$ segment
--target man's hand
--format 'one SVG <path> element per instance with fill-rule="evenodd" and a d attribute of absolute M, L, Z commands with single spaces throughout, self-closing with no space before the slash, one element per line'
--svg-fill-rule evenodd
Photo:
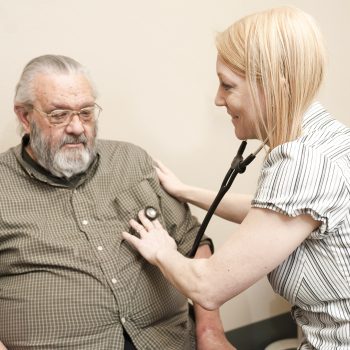
<path fill-rule="evenodd" d="M 0 340 L 0 350 L 8 350 L 6 348 Z"/>
<path fill-rule="evenodd" d="M 226 338 L 219 311 L 218 309 L 211 311 L 206 310 L 199 305 L 194 303 L 195 316 L 196 320 L 196 334 L 197 350 L 237 350 Z M 210 250 L 208 245 L 203 245 L 199 247 L 199 248 L 194 258 L 208 258 L 211 254 Z"/>
<path fill-rule="evenodd" d="M 227 340 L 223 331 L 215 330 L 207 330 L 200 333 L 199 335 L 197 330 L 197 350 L 236 350 L 236 348 Z"/>

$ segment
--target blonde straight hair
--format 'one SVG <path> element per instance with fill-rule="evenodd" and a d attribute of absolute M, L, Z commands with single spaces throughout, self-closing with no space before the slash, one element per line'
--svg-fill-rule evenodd
<path fill-rule="evenodd" d="M 270 150 L 279 145 L 293 140 L 301 135 L 302 116 L 317 94 L 324 75 L 325 59 L 325 50 L 320 32 L 312 17 L 298 9 L 290 7 L 281 7 L 250 15 L 239 20 L 217 36 L 216 43 L 218 54 L 229 68 L 234 72 L 243 76 L 247 79 L 252 97 L 253 97 L 255 110 L 260 119 L 256 126 L 258 135 L 261 140 L 267 136 Z M 265 106 L 260 105 L 259 91 L 263 91 Z"/>

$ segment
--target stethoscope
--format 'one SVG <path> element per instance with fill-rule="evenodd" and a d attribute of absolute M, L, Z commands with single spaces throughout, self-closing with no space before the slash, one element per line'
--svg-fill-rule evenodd
<path fill-rule="evenodd" d="M 200 244 L 201 240 L 210 221 L 217 207 L 224 196 L 231 186 L 233 182 L 237 175 L 245 172 L 246 168 L 256 157 L 256 156 L 267 143 L 269 139 L 266 139 L 255 152 L 250 154 L 243 160 L 243 154 L 245 150 L 247 143 L 244 139 L 242 142 L 234 158 L 228 171 L 225 176 L 217 195 L 209 208 L 205 217 L 198 231 L 193 245 L 191 251 L 186 255 L 190 258 L 194 257 Z M 155 208 L 151 206 L 147 206 L 145 209 L 145 215 L 150 221 L 155 220 L 158 216 L 158 212 Z"/>

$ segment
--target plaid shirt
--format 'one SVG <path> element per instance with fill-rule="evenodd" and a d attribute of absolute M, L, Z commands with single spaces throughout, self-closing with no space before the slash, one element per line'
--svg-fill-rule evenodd
<path fill-rule="evenodd" d="M 99 140 L 98 145 L 98 155 L 86 173 L 68 182 L 50 175 L 38 166 L 32 166 L 23 159 L 23 149 L 20 145 L 0 155 L 1 182 L 0 237 L 0 340 L 11 350 L 44 349 L 88 350 L 107 349 L 124 349 L 123 327 L 138 349 L 177 349 L 195 349 L 194 324 L 188 317 L 188 304 L 186 299 L 168 283 L 157 268 L 149 264 L 120 237 L 123 230 L 130 231 L 128 221 L 147 205 L 152 205 L 159 210 L 161 222 L 176 241 L 180 252 L 187 253 L 190 249 L 199 225 L 196 219 L 192 217 L 186 205 L 179 202 L 164 192 L 160 186 L 150 158 L 142 149 L 127 143 Z"/>

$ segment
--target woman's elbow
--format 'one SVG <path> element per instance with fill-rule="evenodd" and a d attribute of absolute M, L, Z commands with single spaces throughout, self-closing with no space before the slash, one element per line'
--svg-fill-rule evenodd
<path fill-rule="evenodd" d="M 191 297 L 192 301 L 198 304 L 205 309 L 209 311 L 215 310 L 219 308 L 223 303 L 217 290 L 213 284 L 211 283 L 209 279 L 201 281 L 202 282 L 198 284 L 198 287 Z"/>
<path fill-rule="evenodd" d="M 210 269 L 210 264 L 209 260 L 203 260 L 196 267 L 198 268 L 195 274 L 196 276 L 194 285 L 196 286 L 192 291 L 190 298 L 196 303 L 200 305 L 205 309 L 210 311 L 215 310 L 222 306 L 225 302 L 239 294 L 242 291 L 238 282 L 234 284 L 231 282 L 229 283 L 225 282 L 225 278 L 218 273 Z"/>
<path fill-rule="evenodd" d="M 222 304 L 219 302 L 215 300 L 209 299 L 207 299 L 200 302 L 199 303 L 200 306 L 205 309 L 209 311 L 217 310 Z"/>

